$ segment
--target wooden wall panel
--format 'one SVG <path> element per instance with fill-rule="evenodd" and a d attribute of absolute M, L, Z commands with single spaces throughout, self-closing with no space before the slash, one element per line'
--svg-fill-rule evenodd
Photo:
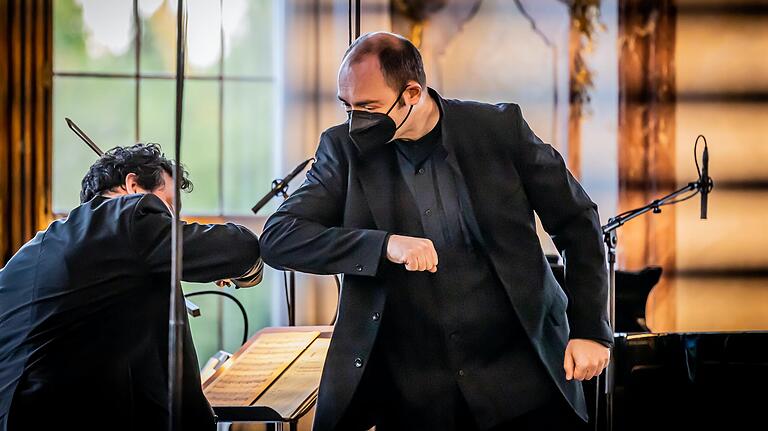
<path fill-rule="evenodd" d="M 51 96 L 52 68 L 52 0 L 0 0 L 0 105 L 0 265 L 4 264 L 16 250 L 34 235 L 36 231 L 45 227 L 51 219 L 51 120 L 52 100 Z"/>
<path fill-rule="evenodd" d="M 619 140 L 618 144 L 619 182 L 619 212 L 639 207 L 676 189 L 675 178 L 675 88 L 674 57 L 676 16 L 674 2 L 670 0 L 653 1 L 625 0 L 619 2 Z M 675 208 L 665 207 L 662 214 L 649 214 L 633 220 L 619 230 L 618 268 L 634 270 L 650 265 L 661 265 L 667 273 L 673 272 L 675 263 Z M 647 319 L 650 328 L 674 326 L 675 319 L 675 299 L 665 277 L 649 296 Z"/>

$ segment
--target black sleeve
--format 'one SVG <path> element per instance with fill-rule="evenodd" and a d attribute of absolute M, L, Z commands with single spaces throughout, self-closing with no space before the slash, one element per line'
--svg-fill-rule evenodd
<path fill-rule="evenodd" d="M 613 333 L 607 316 L 608 281 L 604 246 L 602 240 L 602 231 L 596 205 L 568 170 L 562 157 L 552 146 L 545 144 L 534 134 L 523 117 L 518 105 L 510 104 L 507 109 L 518 134 L 513 152 L 516 166 L 520 174 L 525 192 L 544 228 L 551 236 L 557 248 L 563 253 L 566 269 L 566 285 L 569 295 L 568 317 L 571 330 L 570 338 L 592 339 L 613 346 Z"/>
<path fill-rule="evenodd" d="M 330 137 L 324 133 L 321 137 L 314 163 L 301 187 L 294 192 L 267 221 L 261 239 L 263 258 L 266 263 L 278 269 L 287 269 L 316 274 L 344 274 L 373 276 L 377 274 L 387 233 L 382 230 L 343 228 L 343 210 L 345 202 L 345 183 L 347 176 L 346 162 L 341 151 L 336 149 Z"/>
<path fill-rule="evenodd" d="M 222 279 L 235 279 L 246 277 L 245 284 L 260 280 L 260 270 L 257 278 L 253 268 L 261 268 L 259 244 L 257 236 L 244 227 L 232 223 L 222 224 L 213 224 L 183 223 L 183 266 L 182 277 L 184 281 L 197 282 L 210 282 Z M 133 212 L 131 223 L 131 236 L 135 249 L 151 273 L 171 273 L 171 241 L 172 215 L 162 200 L 152 194 L 147 194 L 139 200 Z"/>

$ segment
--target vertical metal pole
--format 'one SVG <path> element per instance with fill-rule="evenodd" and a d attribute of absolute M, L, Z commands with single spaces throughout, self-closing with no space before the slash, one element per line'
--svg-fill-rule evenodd
<path fill-rule="evenodd" d="M 611 230 L 610 232 L 606 233 L 604 238 L 607 248 L 609 268 L 609 298 L 608 311 L 612 338 L 615 333 L 616 324 L 615 315 L 615 270 L 616 260 L 617 234 L 615 230 Z M 613 427 L 613 401 L 615 369 L 615 354 L 612 354 L 606 371 L 604 392 L 606 396 L 606 430 L 612 431 Z"/>
<path fill-rule="evenodd" d="M 136 143 L 140 141 L 140 87 L 141 51 L 142 47 L 141 40 L 141 21 L 138 8 L 138 0 L 133 0 L 133 14 L 135 30 L 135 36 L 134 40 L 135 48 L 134 88 L 135 98 L 134 112 L 135 118 L 134 130 Z"/>
<path fill-rule="evenodd" d="M 224 115 L 223 111 L 224 107 L 224 61 L 225 49 L 223 23 L 224 8 L 224 4 L 223 0 L 219 0 L 220 14 L 219 28 L 220 48 L 218 87 L 219 92 L 218 97 L 218 155 L 219 159 L 218 168 L 218 193 L 219 197 L 218 202 L 219 214 L 224 214 L 224 160 Z M 217 296 L 217 328 L 218 350 L 224 350 L 224 297 Z"/>
<path fill-rule="evenodd" d="M 356 0 L 355 5 L 355 37 L 356 39 L 360 37 L 361 31 L 361 0 Z"/>
<path fill-rule="evenodd" d="M 352 4 L 352 0 L 348 0 L 348 45 L 351 45 L 353 41 L 353 29 L 352 31 L 353 23 L 352 24 L 353 17 Z"/>
<path fill-rule="evenodd" d="M 296 276 L 294 271 L 290 271 L 289 274 L 289 292 L 288 292 L 290 304 L 291 306 L 289 310 L 289 326 L 296 326 L 296 322 L 295 318 L 296 312 L 296 294 L 295 290 L 296 282 Z"/>
<path fill-rule="evenodd" d="M 183 232 L 180 218 L 181 200 L 180 193 L 182 171 L 181 166 L 181 141 L 183 102 L 186 33 L 187 16 L 183 0 L 178 0 L 177 6 L 176 75 L 175 148 L 175 161 L 173 169 L 174 188 L 173 203 L 173 221 L 171 235 L 171 278 L 169 311 L 168 392 L 169 429 L 173 431 L 182 429 L 181 415 L 182 407 L 183 347 L 185 330 L 183 301 L 181 293 L 182 257 Z"/>

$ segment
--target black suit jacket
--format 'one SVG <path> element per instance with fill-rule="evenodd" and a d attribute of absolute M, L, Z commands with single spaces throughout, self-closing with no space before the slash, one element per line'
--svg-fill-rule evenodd
<path fill-rule="evenodd" d="M 155 195 L 129 195 L 110 199 L 99 196 L 71 211 L 67 219 L 56 221 L 20 249 L 0 272 L 0 429 L 167 429 L 168 310 L 170 291 L 171 214 L 163 202 Z M 245 284 L 256 283 L 260 277 L 259 240 L 247 229 L 233 224 L 219 225 L 185 224 L 183 228 L 183 280 L 201 282 L 246 276 Z M 183 420 L 184 430 L 215 429 L 212 412 L 202 392 L 198 364 L 188 325 L 184 343 Z"/>
<path fill-rule="evenodd" d="M 443 110 L 442 135 L 449 162 L 460 178 L 459 186 L 470 227 L 481 241 L 535 349 L 558 386 L 578 414 L 586 420 L 587 412 L 581 383 L 575 380 L 566 381 L 563 367 L 564 353 L 569 338 L 590 338 L 613 344 L 612 332 L 607 317 L 607 272 L 597 208 L 567 169 L 561 155 L 531 132 L 517 104 L 488 104 L 444 99 L 429 89 Z M 399 288 L 379 273 L 387 233 L 393 230 L 392 184 L 402 180 L 390 147 L 358 147 L 349 139 L 347 123 L 330 128 L 322 134 L 314 165 L 303 184 L 267 222 L 261 240 L 263 259 L 272 266 L 319 274 L 345 273 L 338 319 L 321 383 L 314 429 L 322 431 L 333 429 L 347 408 L 358 385 L 376 339 L 388 290 Z M 568 296 L 559 286 L 541 249 L 535 227 L 534 210 L 566 259 Z"/>

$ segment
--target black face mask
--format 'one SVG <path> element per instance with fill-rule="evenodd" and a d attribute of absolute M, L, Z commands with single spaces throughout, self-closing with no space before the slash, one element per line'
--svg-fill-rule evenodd
<path fill-rule="evenodd" d="M 369 149 L 385 144 L 392 140 L 397 130 L 402 126 L 409 116 L 414 105 L 410 106 L 408 113 L 400 125 L 396 125 L 393 119 L 388 115 L 399 101 L 406 88 L 404 88 L 399 94 L 392 106 L 388 109 L 386 113 L 372 112 L 361 110 L 353 110 L 349 112 L 349 136 L 359 149 L 364 152 Z"/>

